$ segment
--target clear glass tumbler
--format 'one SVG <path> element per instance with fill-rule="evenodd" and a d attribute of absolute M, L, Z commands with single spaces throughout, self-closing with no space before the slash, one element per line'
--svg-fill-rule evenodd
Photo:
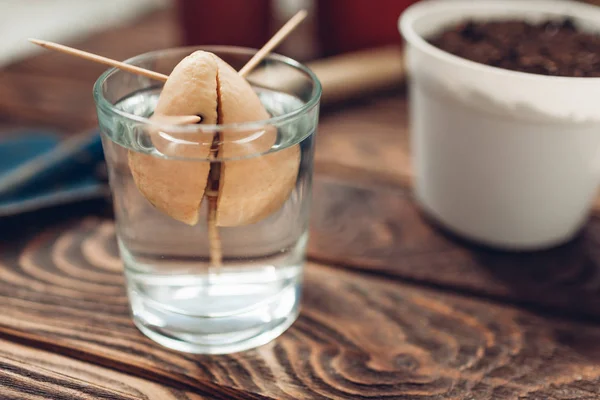
<path fill-rule="evenodd" d="M 129 298 L 134 322 L 143 333 L 164 346 L 185 352 L 215 354 L 237 352 L 267 343 L 285 331 L 298 317 L 307 239 L 315 136 L 318 120 L 321 86 L 310 69 L 289 58 L 272 54 L 247 77 L 272 118 L 262 121 L 224 125 L 165 125 L 151 118 L 163 84 L 148 78 L 113 69 L 103 74 L 93 88 L 113 196 L 118 244 L 124 264 Z M 140 55 L 126 62 L 168 75 L 175 65 L 197 48 L 177 48 Z M 254 54 L 254 50 L 230 47 L 205 47 L 239 70 Z M 181 211 L 182 203 L 199 192 L 198 206 L 190 211 L 198 220 L 186 223 L 169 216 Z M 210 156 L 198 158 L 198 146 L 210 146 Z M 236 219 L 238 214 L 253 217 Z M 223 153 L 220 149 L 236 150 Z"/>

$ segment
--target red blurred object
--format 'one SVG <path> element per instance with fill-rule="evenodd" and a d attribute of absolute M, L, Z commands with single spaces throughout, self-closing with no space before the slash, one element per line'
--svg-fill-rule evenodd
<path fill-rule="evenodd" d="M 182 24 L 184 44 L 189 45 L 232 45 L 259 48 L 270 38 L 271 18 L 270 0 L 178 0 L 179 17 Z"/>
<path fill-rule="evenodd" d="M 401 44 L 401 38 L 397 26 L 399 16 L 406 8 L 419 0 L 317 0 L 318 8 L 318 26 L 320 45 L 325 56 L 395 43 Z"/>

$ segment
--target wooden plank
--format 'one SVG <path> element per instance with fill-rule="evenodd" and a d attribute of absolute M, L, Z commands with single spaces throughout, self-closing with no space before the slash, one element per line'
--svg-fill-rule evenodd
<path fill-rule="evenodd" d="M 400 93 L 372 99 L 368 99 L 338 108 L 326 110 L 321 119 L 317 136 L 317 143 L 315 159 L 318 171 L 326 172 L 327 168 L 335 169 L 341 167 L 364 173 L 370 173 L 371 177 L 381 181 L 383 179 L 393 183 L 409 184 L 412 174 L 409 147 L 409 136 L 407 116 L 407 99 Z M 350 181 L 354 180 L 353 175 L 349 174 Z"/>
<path fill-rule="evenodd" d="M 410 163 L 406 98 L 392 96 L 374 99 L 325 114 L 319 131 L 315 169 L 319 176 L 335 178 L 328 184 L 317 185 L 313 210 L 313 227 L 309 254 L 314 260 L 388 275 L 429 285 L 440 286 L 479 295 L 586 317 L 600 317 L 600 296 L 597 291 L 600 274 L 600 255 L 596 250 L 600 233 L 600 197 L 595 204 L 593 218 L 578 239 L 567 245 L 540 253 L 511 254 L 494 251 L 468 243 L 438 229 L 420 213 L 411 198 L 412 172 Z"/>
<path fill-rule="evenodd" d="M 503 399 L 591 399 L 600 396 L 600 327 L 580 322 L 566 321 L 484 301 L 477 300 L 314 264 L 307 266 L 302 314 L 299 320 L 279 339 L 256 350 L 225 356 L 193 356 L 165 350 L 143 336 L 131 325 L 114 238 L 114 225 L 107 220 L 89 219 L 64 229 L 54 229 L 33 235 L 0 256 L 0 303 L 4 305 L 0 318 L 0 332 L 6 337 L 139 376 L 184 385 L 224 398 L 256 398 L 264 396 L 278 399 L 353 398 L 428 399 L 452 398 Z"/>
<path fill-rule="evenodd" d="M 309 255 L 314 260 L 364 271 L 369 271 L 429 285 L 438 286 L 525 305 L 549 309 L 572 315 L 587 317 L 600 317 L 600 294 L 598 290 L 600 283 L 600 219 L 594 217 L 577 239 L 566 245 L 546 251 L 529 253 L 508 253 L 492 250 L 463 241 L 439 229 L 422 215 L 412 200 L 410 192 L 391 185 L 371 184 L 365 178 L 362 185 L 347 185 L 321 178 L 316 186 Z"/>
<path fill-rule="evenodd" d="M 279 340 L 256 351 L 227 357 L 192 357 L 163 350 L 141 336 L 130 324 L 109 225 L 99 225 L 92 221 L 75 228 L 70 239 L 57 231 L 33 238 L 25 248 L 16 237 L 9 238 L 16 247 L 3 254 L 0 276 L 1 331 L 11 338 L 146 377 L 201 389 L 224 398 L 252 398 L 257 393 L 276 398 L 517 398 L 597 398 L 597 328 L 582 323 L 566 322 L 491 304 L 315 266 L 309 267 L 304 314 L 298 323 Z M 328 201 L 316 203 L 311 256 L 346 266 L 519 303 L 559 307 L 567 313 L 597 316 L 595 230 L 586 233 L 578 242 L 546 254 L 512 256 L 470 246 L 430 229 L 397 185 L 405 185 L 410 177 L 405 100 L 392 97 L 366 101 L 344 109 L 328 110 L 323 116 L 316 159 L 318 172 L 345 176 L 362 181 L 359 186 L 317 186 L 317 197 Z M 46 54 L 0 74 L 0 120 L 49 125 L 72 131 L 95 125 L 91 92 L 92 81 L 101 72 L 68 57 Z M 83 48 L 121 59 L 155 47 L 171 47 L 164 19 L 158 18 L 149 24 L 102 35 L 82 43 Z M 72 260 L 58 266 L 54 257 L 58 243 L 76 242 L 63 259 Z M 34 217 L 29 220 L 30 232 L 41 223 Z M 373 180 L 387 189 L 373 191 Z M 4 230 L 5 236 L 14 236 L 14 230 Z"/>
<path fill-rule="evenodd" d="M 200 400 L 207 397 L 163 386 L 159 384 L 80 361 L 44 351 L 31 348 L 0 339 L 0 399 L 46 399 L 51 398 L 55 400 L 103 399 L 112 400 Z"/>

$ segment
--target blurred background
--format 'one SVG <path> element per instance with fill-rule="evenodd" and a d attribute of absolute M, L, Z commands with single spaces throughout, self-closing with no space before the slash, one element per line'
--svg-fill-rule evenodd
<path fill-rule="evenodd" d="M 5 122 L 56 127 L 63 133 L 93 128 L 96 123 L 90 86 L 106 67 L 42 49 L 27 42 L 27 38 L 33 37 L 65 44 L 119 60 L 123 60 L 148 51 L 184 45 L 223 44 L 258 48 L 262 46 L 281 25 L 300 9 L 307 9 L 310 17 L 276 50 L 303 62 L 388 45 L 398 48 L 396 53 L 385 53 L 382 58 L 370 53 L 362 54 L 339 67 L 322 68 L 323 77 L 334 87 L 344 87 L 349 80 L 361 81 L 363 88 L 387 85 L 396 87 L 401 76 L 400 36 L 397 29 L 397 20 L 402 11 L 417 0 L 116 0 L 0 0 L 0 125 Z M 366 60 L 380 60 L 378 65 L 362 66 L 379 72 L 386 81 L 379 78 L 380 82 L 337 76 L 336 71 L 347 71 Z M 326 91 L 332 95 L 338 89 L 334 88 Z M 389 72 L 381 74 L 386 65 Z"/>
<path fill-rule="evenodd" d="M 66 132 L 92 128 L 97 124 L 90 86 L 106 67 L 42 49 L 27 42 L 27 38 L 32 37 L 58 42 L 120 60 L 152 50 L 184 45 L 220 44 L 261 47 L 276 30 L 299 9 L 308 9 L 309 17 L 276 51 L 303 61 L 329 59 L 333 56 L 359 53 L 339 64 L 309 64 L 326 85 L 324 103 L 341 98 L 348 98 L 349 92 L 362 95 L 368 87 L 376 91 L 399 87 L 403 80 L 401 47 L 402 43 L 397 27 L 398 16 L 417 0 L 102 0 L 0 0 L 0 127 L 4 122 L 55 127 Z M 585 0 L 599 5 L 600 0 Z M 377 52 L 387 46 L 388 52 Z M 390 46 L 397 50 L 390 53 Z"/>
<path fill-rule="evenodd" d="M 279 26 L 299 9 L 304 8 L 310 10 L 310 19 L 279 49 L 282 53 L 303 60 L 392 43 L 401 43 L 396 26 L 398 17 L 405 8 L 418 0 L 179 0 L 0 0 L 0 67 L 32 54 L 36 49 L 23 43 L 27 37 L 40 37 L 50 40 L 67 42 L 82 38 L 95 32 L 134 21 L 146 14 L 160 10 L 166 13 L 162 20 L 163 27 L 157 27 L 155 31 L 148 30 L 145 39 L 149 44 L 154 42 L 156 47 L 181 44 L 222 44 L 260 47 Z M 164 25 L 168 19 L 171 29 L 165 33 Z M 129 37 L 120 37 L 119 40 L 128 41 Z M 600 0 L 586 0 L 598 4 Z M 167 34 L 168 38 L 157 36 Z"/>
<path fill-rule="evenodd" d="M 183 44 L 221 44 L 260 47 L 281 24 L 301 8 L 310 10 L 310 19 L 281 47 L 280 52 L 303 60 L 390 43 L 399 43 L 400 39 L 396 27 L 399 13 L 416 0 L 171 0 L 0 0 L 0 65 L 5 65 L 30 55 L 38 50 L 23 41 L 28 37 L 40 37 L 51 41 L 72 42 L 99 31 L 129 23 L 147 14 L 161 10 L 166 13 L 161 23 L 165 26 L 167 19 L 172 30 L 167 33 L 163 27 L 157 27 L 155 31 L 147 30 L 145 40 L 149 43 L 155 42 L 156 46 Z M 129 37 L 119 37 L 120 41 L 128 41 Z M 169 35 L 168 39 L 157 35 Z"/>
<path fill-rule="evenodd" d="M 91 88 L 106 66 L 40 48 L 26 41 L 31 37 L 53 41 L 122 61 L 148 51 L 184 45 L 220 44 L 261 47 L 282 24 L 300 9 L 308 9 L 309 17 L 276 51 L 308 63 L 323 83 L 323 111 L 320 123 L 316 159 L 316 169 L 372 180 L 375 175 L 385 181 L 408 185 L 412 178 L 407 117 L 407 98 L 403 95 L 404 77 L 402 42 L 397 27 L 398 18 L 404 9 L 419 0 L 0 0 L 0 184 L 2 180 L 2 161 L 8 160 L 7 150 L 1 148 L 4 139 L 15 138 L 15 143 L 26 149 L 33 148 L 26 140 L 28 134 L 52 137 L 52 147 L 61 139 L 87 134 L 97 129 L 97 118 Z M 17 208 L 14 203 L 3 204 L 0 194 L 0 215 L 14 213 Z M 599 5 L 600 0 L 586 0 Z"/>

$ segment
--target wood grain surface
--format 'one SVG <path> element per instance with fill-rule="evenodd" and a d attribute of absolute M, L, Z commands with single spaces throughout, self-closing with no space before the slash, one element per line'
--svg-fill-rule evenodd
<path fill-rule="evenodd" d="M 0 336 L 147 379 L 219 398 L 243 398 L 312 399 L 322 398 L 459 399 L 549 399 L 596 398 L 600 377 L 600 326 L 558 319 L 510 307 L 431 289 L 424 289 L 403 283 L 314 264 L 307 265 L 302 317 L 281 338 L 256 350 L 227 356 L 192 356 L 166 350 L 142 336 L 131 323 L 124 290 L 121 263 L 117 255 L 113 224 L 108 220 L 92 218 L 67 226 L 55 226 L 46 231 L 23 238 L 22 244 L 3 251 L 0 260 L 0 299 L 3 309 L 0 319 Z M 20 358 L 12 368 L 18 370 Z"/>
<path fill-rule="evenodd" d="M 599 255 L 600 219 L 593 217 L 583 233 L 570 244 L 543 253 L 504 254 L 470 244 L 438 230 L 421 215 L 410 198 L 411 179 L 406 98 L 399 91 L 323 109 L 316 155 L 316 183 L 308 267 L 301 317 L 281 338 L 256 350 L 227 356 L 194 356 L 168 351 L 145 338 L 131 323 L 124 287 L 124 280 L 107 203 L 101 201 L 0 220 L 0 399 L 264 399 L 600 399 Z M 49 52 L 0 71 L 0 128 L 40 126 L 71 133 L 97 126 L 91 88 L 104 67 Z M 166 10 L 132 24 L 70 44 L 120 60 L 150 50 L 178 45 L 179 34 L 173 11 Z"/>
<path fill-rule="evenodd" d="M 47 399 L 51 396 L 52 400 L 77 400 L 81 399 L 134 400 L 146 399 L 177 400 L 199 400 L 208 398 L 199 395 L 170 388 L 142 379 L 91 364 L 48 352 L 31 348 L 0 339 L 0 398 L 5 400 L 21 398 L 32 399 Z"/>
<path fill-rule="evenodd" d="M 461 291 L 466 294 L 475 295 L 565 314 L 573 317 L 600 318 L 600 219 L 594 216 L 580 235 L 570 243 L 547 251 L 527 253 L 509 253 L 496 251 L 469 243 L 443 231 L 421 213 L 406 190 L 364 180 L 362 185 L 340 183 L 322 176 L 316 188 L 309 254 L 314 261 L 381 274 L 431 286 Z"/>

